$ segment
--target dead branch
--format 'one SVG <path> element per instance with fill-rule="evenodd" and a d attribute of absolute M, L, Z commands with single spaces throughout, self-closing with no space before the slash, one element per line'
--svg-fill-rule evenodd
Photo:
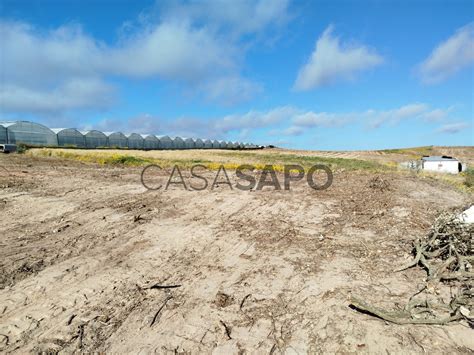
<path fill-rule="evenodd" d="M 238 309 L 242 310 L 243 307 L 245 302 L 247 299 L 248 298 L 252 295 L 251 294 L 247 294 L 242 300 L 240 304 L 240 308 Z"/>
<path fill-rule="evenodd" d="M 143 286 L 137 285 L 139 288 L 144 290 L 147 289 L 167 289 L 178 288 L 182 286 L 181 284 L 165 285 L 164 285 L 157 283 L 153 283 L 155 284 L 151 284 Z"/>
<path fill-rule="evenodd" d="M 178 288 L 182 286 L 183 285 L 176 284 L 178 285 L 163 285 L 155 284 L 148 287 L 146 288 L 151 289 L 167 289 Z"/>
<path fill-rule="evenodd" d="M 159 315 L 163 309 L 166 305 L 169 300 L 173 298 L 171 295 L 168 295 L 161 306 L 160 307 L 155 314 L 150 324 L 150 327 L 152 327 L 155 323 Z"/>
<path fill-rule="evenodd" d="M 4 334 L 0 334 L 0 336 L 4 337 L 4 338 L 3 342 L 4 341 L 6 346 L 10 345 L 9 344 L 9 338 L 8 336 Z"/>
<path fill-rule="evenodd" d="M 472 320 L 470 315 L 474 313 L 474 224 L 465 223 L 459 219 L 458 215 L 454 213 L 444 213 L 437 218 L 428 234 L 423 238 L 416 240 L 413 245 L 414 260 L 407 265 L 394 271 L 399 272 L 415 266 L 422 266 L 428 273 L 427 281 L 431 283 L 439 282 L 457 286 L 460 291 L 458 295 L 452 296 L 449 306 L 441 302 L 430 302 L 426 299 L 422 301 L 413 299 L 415 296 L 427 290 L 428 284 L 411 296 L 403 311 L 386 311 L 372 306 L 357 298 L 352 298 L 351 307 L 363 312 L 396 324 L 444 324 L 464 318 L 471 324 Z M 435 310 L 442 310 L 443 316 L 436 315 Z"/>
<path fill-rule="evenodd" d="M 411 318 L 412 314 L 407 312 L 397 311 L 399 312 L 391 312 L 385 311 L 375 307 L 369 305 L 365 302 L 356 297 L 352 297 L 350 306 L 361 312 L 370 314 L 371 315 L 387 321 L 393 323 L 401 325 L 406 324 L 430 324 L 443 325 L 463 318 L 462 315 L 456 312 L 454 315 L 439 319 L 423 318 Z"/>
<path fill-rule="evenodd" d="M 225 332 L 229 340 L 233 339 L 232 338 L 231 335 L 231 331 L 230 327 L 226 325 L 226 323 L 221 320 L 220 321 L 220 322 L 223 326 L 225 330 Z"/>

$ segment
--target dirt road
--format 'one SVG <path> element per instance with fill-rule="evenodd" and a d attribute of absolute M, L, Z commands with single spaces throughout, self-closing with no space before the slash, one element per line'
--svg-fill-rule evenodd
<path fill-rule="evenodd" d="M 18 155 L 2 155 L 0 159 L 2 174 L 0 178 L 0 269 L 0 351 L 22 353 L 30 351 L 172 352 L 260 353 L 343 352 L 473 352 L 474 348 L 472 330 L 461 322 L 444 326 L 394 325 L 351 309 L 348 301 L 351 293 L 384 308 L 403 303 L 422 286 L 426 273 L 418 267 L 394 274 L 393 270 L 410 260 L 411 243 L 418 236 L 424 235 L 439 212 L 464 207 L 473 202 L 472 196 L 436 181 L 389 173 L 383 176 L 391 188 L 383 191 L 369 186 L 373 175 L 362 172 L 335 173 L 333 185 L 326 191 L 312 191 L 304 181 L 295 183 L 291 191 L 232 191 L 224 184 L 213 190 L 185 191 L 177 185 L 166 191 L 148 191 L 140 184 L 140 169 L 87 165 L 57 159 L 35 158 Z"/>

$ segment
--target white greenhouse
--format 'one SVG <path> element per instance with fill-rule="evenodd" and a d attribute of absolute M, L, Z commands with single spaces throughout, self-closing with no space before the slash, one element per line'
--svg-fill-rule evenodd
<path fill-rule="evenodd" d="M 158 136 L 159 144 L 159 149 L 173 149 L 173 143 L 172 139 L 168 136 Z"/>
<path fill-rule="evenodd" d="M 4 127 L 0 122 L 0 144 L 6 144 L 7 142 L 7 131 L 6 127 Z"/>
<path fill-rule="evenodd" d="M 212 144 L 212 141 L 208 139 L 207 139 L 203 142 L 204 144 L 204 149 L 211 149 L 213 148 Z"/>
<path fill-rule="evenodd" d="M 7 140 L 9 144 L 16 144 L 23 143 L 28 145 L 49 146 L 57 146 L 57 138 L 55 133 L 50 129 L 40 124 L 26 121 L 14 121 L 10 122 L 0 122 L 0 124 L 7 130 Z"/>
<path fill-rule="evenodd" d="M 173 148 L 176 149 L 184 149 L 186 148 L 184 140 L 180 137 L 175 137 L 172 139 L 173 143 Z"/>
<path fill-rule="evenodd" d="M 156 136 L 149 134 L 151 135 L 142 135 L 143 141 L 144 139 L 143 147 L 144 149 L 149 150 L 153 150 L 158 149 L 160 148 L 159 143 L 160 143 L 158 138 Z"/>
<path fill-rule="evenodd" d="M 82 148 L 85 147 L 85 139 L 83 134 L 79 131 L 73 128 L 56 128 L 51 130 L 56 134 L 58 143 L 59 146 L 68 147 L 78 147 Z"/>
<path fill-rule="evenodd" d="M 108 139 L 108 143 L 107 146 L 112 148 L 116 147 L 120 148 L 124 148 L 128 147 L 127 138 L 123 133 L 119 132 L 104 132 Z"/>
<path fill-rule="evenodd" d="M 141 134 L 133 133 L 125 135 L 119 131 L 106 132 L 104 133 L 98 130 L 80 131 L 74 128 L 64 128 L 50 129 L 40 124 L 26 121 L 0 121 L 0 144 L 15 144 L 22 143 L 34 146 L 54 146 L 86 148 L 105 148 L 110 147 L 151 150 L 160 149 L 166 150 L 173 149 L 243 149 L 262 148 L 251 143 L 245 143 L 195 138 L 197 139 L 178 137 L 171 138 L 167 135 L 159 136 L 148 134 Z"/>
<path fill-rule="evenodd" d="M 202 139 L 198 138 L 196 139 L 195 140 L 195 148 L 198 149 L 202 149 L 204 147 L 204 143 Z"/>
<path fill-rule="evenodd" d="M 221 140 L 217 141 L 219 142 L 219 148 L 222 149 L 226 149 L 227 147 L 227 143 L 225 141 Z"/>
<path fill-rule="evenodd" d="M 136 133 L 132 133 L 127 135 L 126 135 L 128 142 L 128 148 L 133 149 L 143 149 L 144 147 L 144 140 L 141 135 L 140 135 Z"/>
<path fill-rule="evenodd" d="M 185 140 L 184 138 L 185 148 L 188 149 L 194 149 L 195 147 L 195 142 L 193 138 L 186 138 Z"/>
<path fill-rule="evenodd" d="M 103 133 L 99 131 L 95 130 L 91 130 L 89 131 L 84 131 L 80 132 L 84 135 L 85 140 L 85 144 L 87 148 L 107 147 L 107 136 Z"/>

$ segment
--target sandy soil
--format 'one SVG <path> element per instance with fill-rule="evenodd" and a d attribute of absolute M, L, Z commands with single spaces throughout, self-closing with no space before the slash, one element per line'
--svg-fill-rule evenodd
<path fill-rule="evenodd" d="M 148 191 L 140 184 L 140 168 L 101 167 L 59 160 L 12 155 L 0 155 L 0 198 L 0 351 L 17 353 L 45 351 L 104 351 L 116 353 L 189 352 L 242 353 L 363 352 L 382 353 L 459 352 L 472 353 L 474 346 L 473 330 L 462 322 L 444 326 L 394 325 L 349 308 L 349 295 L 356 295 L 378 306 L 391 308 L 404 303 L 424 284 L 425 272 L 418 267 L 394 274 L 393 270 L 409 261 L 412 241 L 426 232 L 440 211 L 463 208 L 473 203 L 473 197 L 440 182 L 408 175 L 386 174 L 382 177 L 391 185 L 385 192 L 370 187 L 371 174 L 338 172 L 330 189 L 323 191 L 313 191 L 303 182 L 296 183 L 291 191 L 232 191 L 225 185 L 202 191 L 185 191 L 178 185 L 167 191 Z"/>

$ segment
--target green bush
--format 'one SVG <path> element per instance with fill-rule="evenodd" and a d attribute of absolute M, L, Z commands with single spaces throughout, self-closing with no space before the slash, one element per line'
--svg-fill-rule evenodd
<path fill-rule="evenodd" d="M 17 145 L 16 152 L 20 154 L 22 154 L 26 152 L 29 148 L 29 146 L 23 143 L 18 143 Z"/>
<path fill-rule="evenodd" d="M 132 156 L 114 154 L 114 155 L 105 158 L 104 161 L 105 164 L 115 164 L 134 165 L 142 165 L 151 163 L 152 162 L 148 159 L 141 158 Z"/>

